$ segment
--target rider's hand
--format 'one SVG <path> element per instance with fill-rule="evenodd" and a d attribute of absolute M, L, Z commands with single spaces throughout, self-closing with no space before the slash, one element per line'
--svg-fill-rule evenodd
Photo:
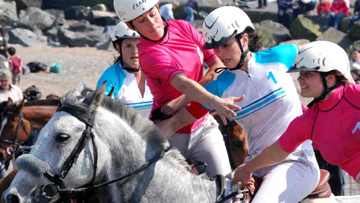
<path fill-rule="evenodd" d="M 209 101 L 209 107 L 213 108 L 221 118 L 225 126 L 227 123 L 226 118 L 230 120 L 231 121 L 233 120 L 232 116 L 235 117 L 237 116 L 234 110 L 241 110 L 241 107 L 233 103 L 238 102 L 242 102 L 245 97 L 245 95 L 241 96 L 243 97 L 234 97 L 222 98 L 215 96 Z"/>
<path fill-rule="evenodd" d="M 249 181 L 253 173 L 246 168 L 246 164 L 241 164 L 243 165 L 238 166 L 235 171 L 234 176 L 232 180 L 233 185 L 234 184 L 238 184 L 237 183 L 241 184 L 241 188 L 245 188 Z"/>
<path fill-rule="evenodd" d="M 161 108 L 161 112 L 167 115 L 172 115 L 174 114 L 183 107 L 185 106 L 189 99 L 184 95 L 183 95 L 179 97 L 175 99 L 174 99 L 167 103 Z"/>

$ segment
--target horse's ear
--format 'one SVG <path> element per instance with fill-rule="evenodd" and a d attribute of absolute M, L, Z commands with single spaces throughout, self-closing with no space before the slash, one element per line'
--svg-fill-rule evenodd
<path fill-rule="evenodd" d="M 114 91 L 114 86 L 113 86 L 107 96 L 110 96 L 108 97 L 112 98 Z"/>
<path fill-rule="evenodd" d="M 9 96 L 7 103 L 7 107 L 9 107 L 13 105 L 13 101 Z"/>
<path fill-rule="evenodd" d="M 93 97 L 91 101 L 91 105 L 98 106 L 100 105 L 105 96 L 104 93 L 106 89 L 106 83 L 107 83 L 105 80 L 93 94 L 92 97 Z"/>

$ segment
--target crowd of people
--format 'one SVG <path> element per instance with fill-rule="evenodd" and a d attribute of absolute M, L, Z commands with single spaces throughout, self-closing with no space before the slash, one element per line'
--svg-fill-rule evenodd
<path fill-rule="evenodd" d="M 296 44 L 282 45 L 262 51 L 261 39 L 247 14 L 236 6 L 224 6 L 216 9 L 207 16 L 203 24 L 202 35 L 188 22 L 194 21 L 194 12 L 200 13 L 196 0 L 188 0 L 184 7 L 184 11 L 187 15 L 185 20 L 175 20 L 172 10 L 179 6 L 178 1 L 158 7 L 159 0 L 148 0 L 138 4 L 138 0 L 114 0 L 114 7 L 121 21 L 116 27 L 111 37 L 113 46 L 117 53 L 114 64 L 106 69 L 98 81 L 97 87 L 107 80 L 106 95 L 122 100 L 125 104 L 134 108 L 143 116 L 153 121 L 169 140 L 171 146 L 177 148 L 185 158 L 205 163 L 197 166 L 198 171 L 204 171 L 210 177 L 220 174 L 227 175 L 232 172 L 222 134 L 218 128 L 218 124 L 209 111 L 216 111 L 226 125 L 227 120 L 233 120 L 245 129 L 249 143 L 249 155 L 243 164 L 237 167 L 234 173 L 233 183 L 240 183 L 244 188 L 252 176 L 262 179 L 262 183 L 252 202 L 299 202 L 313 191 L 320 179 L 318 160 L 314 149 L 322 156 L 325 162 L 337 166 L 349 174 L 355 181 L 360 182 L 360 139 L 360 121 L 358 113 L 360 109 L 360 87 L 357 83 L 360 79 L 360 50 L 353 50 L 351 60 L 341 47 L 331 42 L 323 41 L 312 42 L 300 47 Z M 13 47 L 8 47 L 0 31 L 0 55 L 10 61 L 9 68 L 0 68 L 0 101 L 6 101 L 9 97 L 15 102 L 21 101 L 23 96 L 19 86 L 23 63 Z M 318 5 L 325 7 L 318 14 L 329 13 L 329 26 L 337 27 L 341 19 L 349 14 L 347 0 L 334 0 L 329 8 L 329 3 L 324 0 Z M 278 0 L 280 21 L 287 15 L 296 17 L 315 9 L 314 1 L 299 1 L 297 11 L 292 0 Z M 292 80 L 291 72 L 299 72 L 300 96 L 314 99 L 307 107 L 301 104 L 298 94 Z M 355 10 L 352 23 L 359 18 L 359 10 Z M 259 7 L 266 7 L 267 1 L 259 0 Z M 208 66 L 208 71 L 204 74 L 204 63 Z M 287 27 L 291 22 L 284 21 Z"/>

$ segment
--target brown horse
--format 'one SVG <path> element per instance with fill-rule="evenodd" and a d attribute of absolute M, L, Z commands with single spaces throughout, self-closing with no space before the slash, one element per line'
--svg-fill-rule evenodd
<path fill-rule="evenodd" d="M 3 102 L 0 106 L 0 121 L 2 127 L 0 133 L 0 160 L 10 160 L 13 154 L 12 152 L 16 150 L 20 144 L 28 139 L 30 135 L 31 130 L 41 130 L 44 125 L 49 121 L 52 116 L 56 111 L 58 103 L 58 100 L 40 100 L 24 103 L 24 99 L 19 105 L 12 103 L 11 97 L 4 106 Z"/>
<path fill-rule="evenodd" d="M 240 126 L 234 121 L 229 121 L 228 120 L 227 125 L 224 125 L 221 119 L 218 115 L 214 114 L 214 118 L 216 119 L 219 124 L 219 129 L 222 133 L 224 137 L 225 144 L 227 149 L 230 162 L 232 169 L 234 169 L 238 166 L 243 163 L 245 159 L 248 155 L 248 145 L 246 133 L 241 126 Z"/>

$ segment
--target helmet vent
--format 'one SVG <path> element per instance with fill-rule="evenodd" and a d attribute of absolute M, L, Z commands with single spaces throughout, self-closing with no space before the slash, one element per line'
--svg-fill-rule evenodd
<path fill-rule="evenodd" d="M 324 58 L 323 61 L 323 66 L 325 66 L 325 62 L 326 58 Z"/>

